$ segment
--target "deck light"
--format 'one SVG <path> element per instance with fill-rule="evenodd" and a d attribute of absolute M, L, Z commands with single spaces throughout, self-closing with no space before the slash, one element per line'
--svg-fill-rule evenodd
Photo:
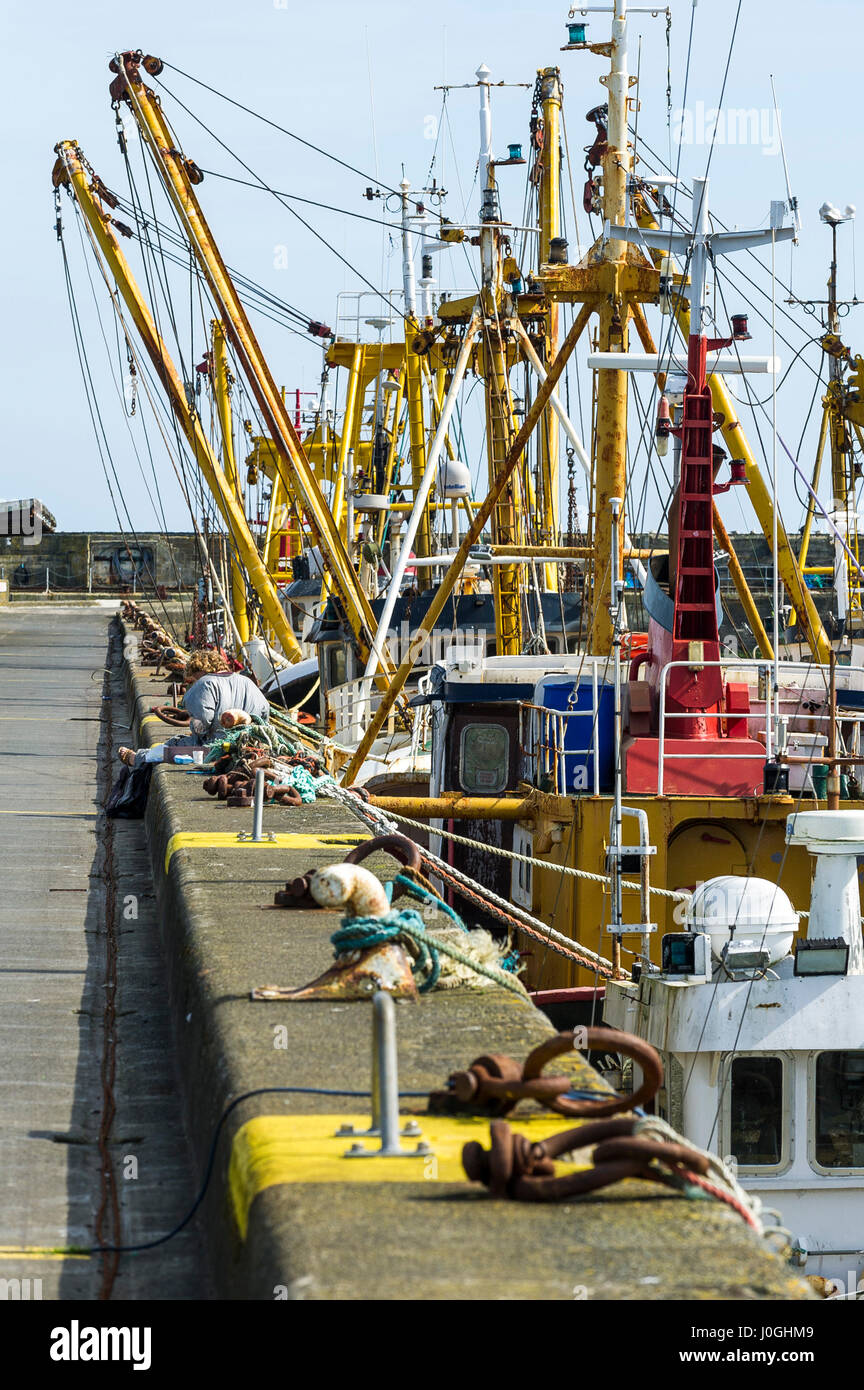
<path fill-rule="evenodd" d="M 799 977 L 833 975 L 844 976 L 848 973 L 849 944 L 841 937 L 833 938 L 801 939 L 797 942 L 795 954 L 794 975 Z"/>

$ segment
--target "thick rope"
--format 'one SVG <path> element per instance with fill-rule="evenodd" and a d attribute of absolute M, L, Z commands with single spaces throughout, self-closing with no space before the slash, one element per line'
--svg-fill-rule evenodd
<path fill-rule="evenodd" d="M 365 917 L 345 918 L 340 928 L 332 935 L 331 940 L 337 953 L 366 949 L 406 936 L 421 947 L 421 954 L 412 967 L 415 977 L 425 973 L 425 978 L 418 986 L 419 993 L 426 993 L 434 987 L 440 975 L 439 953 L 443 953 L 475 972 L 486 977 L 524 999 L 527 995 L 524 987 L 504 971 L 479 961 L 469 953 L 428 933 L 418 912 L 412 909 L 405 909 L 382 917 Z"/>
<path fill-rule="evenodd" d="M 610 876 L 554 863 L 534 857 L 517 853 L 489 843 L 468 838 L 442 828 L 430 832 L 457 843 L 483 850 L 489 853 L 565 875 L 609 885 L 612 881 Z M 669 890 L 651 886 L 648 891 L 652 894 L 680 901 L 687 901 L 693 895 L 687 890 Z M 431 831 L 428 822 L 417 821 L 391 810 L 387 814 L 399 822 L 424 831 Z M 623 889 L 641 893 L 641 887 L 622 878 L 621 885 Z"/>
<path fill-rule="evenodd" d="M 611 961 L 587 947 L 575 942 L 520 907 L 502 898 L 424 848 L 422 853 L 425 860 L 446 878 L 450 878 L 465 886 L 473 897 L 479 896 L 486 907 L 498 910 L 510 924 L 515 923 L 537 937 L 548 948 L 608 978 L 616 978 Z M 367 827 L 378 833 L 398 833 L 399 827 L 384 814 L 364 801 L 356 793 L 334 784 L 333 788 L 322 789 L 323 794 L 337 800 L 353 812 Z M 619 977 L 626 978 L 622 971 Z"/>

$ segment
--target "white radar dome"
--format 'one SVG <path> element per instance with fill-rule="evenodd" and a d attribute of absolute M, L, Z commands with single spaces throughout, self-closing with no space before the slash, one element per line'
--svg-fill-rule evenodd
<path fill-rule="evenodd" d="M 442 470 L 442 482 L 444 497 L 450 499 L 469 496 L 471 489 L 471 479 L 469 467 L 461 460 L 448 458 L 444 463 Z"/>
<path fill-rule="evenodd" d="M 773 965 L 790 953 L 799 918 L 788 897 L 777 885 L 768 880 L 724 874 L 699 885 L 688 902 L 685 911 L 685 924 L 690 931 L 707 933 L 710 938 L 713 955 L 719 960 L 724 945 L 731 940 L 738 942 L 747 940 L 766 947 L 770 953 L 769 964 Z"/>

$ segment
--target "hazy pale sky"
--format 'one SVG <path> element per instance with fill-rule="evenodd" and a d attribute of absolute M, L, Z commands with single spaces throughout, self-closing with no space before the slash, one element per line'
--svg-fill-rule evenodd
<path fill-rule="evenodd" d="M 586 53 L 563 53 L 567 4 L 440 0 L 435 4 L 390 0 L 320 5 L 272 0 L 152 0 L 144 6 L 81 0 L 72 8 L 49 2 L 40 5 L 6 4 L 3 90 L 6 168 L 2 245 L 4 319 L 2 384 L 5 446 L 0 495 L 42 497 L 65 530 L 116 527 L 83 393 L 53 220 L 51 172 L 57 140 L 74 137 L 109 188 L 127 191 L 108 95 L 108 60 L 117 48 L 141 47 L 355 165 L 370 178 L 351 174 L 166 68 L 163 104 L 186 154 L 206 170 L 249 178 L 228 150 L 235 152 L 274 188 L 374 216 L 387 216 L 382 204 L 362 198 L 367 182 L 397 186 L 403 169 L 416 186 L 425 181 L 438 137 L 435 174 L 449 191 L 446 215 L 476 221 L 477 91 L 451 90 L 443 125 L 440 83 L 472 83 L 479 62 L 488 63 L 495 81 L 533 85 L 537 67 L 560 64 L 577 206 L 576 230 L 569 209 L 570 244 L 592 240 L 581 208 L 582 150 L 593 138 L 584 113 L 605 98 L 597 80 L 607 61 Z M 768 77 L 774 74 L 793 192 L 799 199 L 803 227 L 799 249 L 778 251 L 777 272 L 800 297 L 824 298 L 831 237 L 817 216 L 822 201 L 864 204 L 860 157 L 860 95 L 864 5 L 744 0 L 722 108 L 757 112 L 747 145 L 717 139 L 711 161 L 711 207 L 728 225 L 765 226 L 770 200 L 786 197 Z M 350 270 L 270 196 L 210 176 L 198 192 L 226 261 L 313 317 L 334 324 L 338 292 L 364 288 Z M 118 365 L 104 287 L 93 278 L 110 349 L 103 343 L 82 248 L 71 203 L 64 195 L 63 212 L 72 277 L 113 458 L 136 529 L 157 526 L 111 374 Z M 672 133 L 667 125 L 665 18 L 633 15 L 630 69 L 641 69 L 639 134 L 666 159 L 680 120 L 691 3 L 672 0 Z M 704 174 L 710 113 L 718 104 L 737 0 L 701 0 L 696 8 L 680 172 L 685 180 Z M 395 289 L 400 283 L 399 241 L 378 227 L 334 213 L 296 205 L 312 226 L 371 281 Z M 317 387 L 321 347 L 254 318 L 277 381 L 290 389 Z M 780 395 L 780 431 L 795 449 L 816 382 L 820 350 L 811 345 L 794 367 Z M 514 139 L 526 143 L 531 91 L 511 86 L 493 93 L 495 153 Z M 190 523 L 170 466 L 151 427 L 155 466 L 169 524 L 188 531 Z M 796 326 L 777 314 L 784 368 L 820 325 L 795 308 Z M 501 174 L 504 217 L 520 223 L 525 171 L 515 169 Z M 469 268 L 460 250 L 438 258 L 442 286 L 469 288 Z M 852 297 L 855 224 L 841 227 L 841 294 Z M 747 503 L 733 492 L 722 504 L 730 530 L 753 525 Z M 796 529 L 802 516 L 783 462 L 781 492 L 787 526 Z M 180 271 L 173 283 L 189 351 L 189 277 Z M 864 351 L 864 315 L 853 309 L 843 329 L 854 350 Z M 770 352 L 769 329 L 751 313 L 752 352 Z M 198 362 L 207 346 L 199 318 L 192 328 L 191 357 Z M 734 261 L 770 293 L 769 278 L 744 257 Z M 174 101 L 176 95 L 229 147 L 224 150 Z M 608 18 L 589 14 L 591 39 L 608 34 Z M 801 457 L 809 469 L 814 441 L 812 422 Z M 141 274 L 139 247 L 126 243 L 133 270 Z M 144 181 L 139 150 L 130 141 L 136 177 Z M 728 309 L 745 308 L 729 287 Z"/>

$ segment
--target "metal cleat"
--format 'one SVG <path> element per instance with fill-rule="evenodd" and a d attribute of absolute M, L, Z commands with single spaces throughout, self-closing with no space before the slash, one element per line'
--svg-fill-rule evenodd
<path fill-rule="evenodd" d="M 253 989 L 251 997 L 257 1001 L 281 1000 L 286 1001 L 300 1001 L 324 999 L 367 999 L 379 991 L 384 991 L 393 997 L 417 1000 L 419 996 L 412 972 L 410 960 L 400 945 L 390 942 L 359 952 L 353 952 L 337 961 L 321 975 L 299 990 L 270 985 Z"/>

